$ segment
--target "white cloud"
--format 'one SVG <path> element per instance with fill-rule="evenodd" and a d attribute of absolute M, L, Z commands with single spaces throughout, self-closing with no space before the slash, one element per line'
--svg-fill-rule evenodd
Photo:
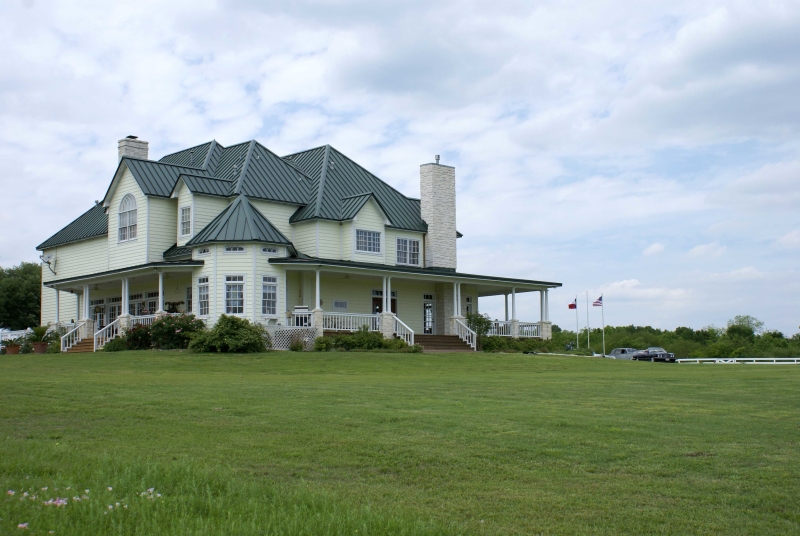
<path fill-rule="evenodd" d="M 721 245 L 717 242 L 713 242 L 711 243 L 698 245 L 692 248 L 687 252 L 687 256 L 692 258 L 705 259 L 713 258 L 721 256 L 726 251 L 726 246 Z"/>
<path fill-rule="evenodd" d="M 642 251 L 642 255 L 647 256 L 655 255 L 659 254 L 663 252 L 665 248 L 664 248 L 663 244 L 657 243 L 653 243 Z"/>
<path fill-rule="evenodd" d="M 788 233 L 783 236 L 776 241 L 776 245 L 782 248 L 789 249 L 796 249 L 800 248 L 800 230 L 796 230 Z"/>

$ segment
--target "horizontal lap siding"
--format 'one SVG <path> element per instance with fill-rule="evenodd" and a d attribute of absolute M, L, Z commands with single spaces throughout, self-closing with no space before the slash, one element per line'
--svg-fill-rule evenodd
<path fill-rule="evenodd" d="M 177 215 L 177 200 L 164 198 L 150 197 L 149 200 L 148 234 L 149 262 L 157 262 L 163 260 L 163 252 L 165 251 L 176 243 Z"/>
<path fill-rule="evenodd" d="M 201 317 L 207 319 L 209 328 L 214 324 L 215 312 L 214 306 L 215 300 L 214 298 L 217 287 L 214 275 L 215 271 L 214 249 L 215 245 L 210 245 L 211 253 L 200 258 L 205 262 L 203 266 L 195 268 L 192 281 L 193 303 L 193 314 L 199 317 L 199 297 L 198 282 L 200 277 L 208 277 L 209 283 L 209 315 Z"/>
<path fill-rule="evenodd" d="M 318 228 L 319 250 L 319 257 L 321 258 L 337 260 L 340 259 L 340 226 L 338 222 L 326 221 L 317 221 Z"/>
<path fill-rule="evenodd" d="M 293 226 L 293 231 L 294 237 L 293 241 L 295 246 L 301 253 L 314 257 L 316 256 L 316 222 L 312 221 L 295 224 Z"/>
<path fill-rule="evenodd" d="M 56 322 L 55 308 L 56 300 L 56 290 L 46 287 L 42 287 L 41 296 L 41 307 L 40 324 L 45 325 Z M 59 299 L 60 319 L 61 322 L 68 322 L 71 320 L 78 320 L 78 295 L 65 291 L 61 291 Z"/>
<path fill-rule="evenodd" d="M 418 233 L 411 231 L 406 231 L 386 228 L 386 264 L 392 265 L 396 265 L 396 250 L 397 238 L 405 238 L 419 241 L 420 248 L 419 255 L 421 264 L 415 265 L 420 267 L 424 266 L 424 262 L 423 233 Z"/>
<path fill-rule="evenodd" d="M 227 198 L 202 195 L 194 195 L 195 219 L 195 223 L 194 233 L 196 234 L 203 230 L 211 221 L 227 208 L 229 203 Z"/>
<path fill-rule="evenodd" d="M 385 221 L 381 212 L 374 201 L 370 199 L 359 212 L 353 226 L 351 238 L 352 242 L 356 240 L 356 234 L 355 230 L 360 229 L 380 232 L 382 241 L 382 250 L 380 255 L 367 253 L 361 253 L 355 250 L 355 244 L 352 244 L 353 247 L 352 252 L 353 260 L 357 262 L 380 263 L 384 263 L 386 244 Z"/>
<path fill-rule="evenodd" d="M 244 299 L 245 303 L 244 315 L 235 315 L 252 320 L 253 308 L 253 247 L 252 243 L 241 244 L 245 247 L 245 254 L 224 253 L 225 244 L 214 245 L 217 249 L 216 260 L 217 264 L 216 283 L 217 291 L 215 295 L 217 306 L 218 315 L 225 314 L 225 275 L 245 275 Z"/>
<path fill-rule="evenodd" d="M 109 202 L 108 213 L 109 211 L 108 222 L 109 231 L 107 240 L 108 246 L 108 269 L 115 269 L 147 263 L 147 217 L 148 205 L 147 200 L 130 171 L 126 169 L 121 178 L 118 186 Z M 123 243 L 118 241 L 119 215 L 119 208 L 121 200 L 128 193 L 132 194 L 136 200 L 137 212 L 137 238 Z M 159 252 L 158 259 L 162 258 Z"/>
<path fill-rule="evenodd" d="M 250 199 L 251 204 L 272 223 L 274 227 L 280 231 L 287 239 L 291 240 L 292 227 L 288 220 L 296 211 L 299 206 L 280 203 L 277 203 L 254 199 Z"/>
<path fill-rule="evenodd" d="M 256 285 L 255 290 L 256 304 L 255 317 L 251 314 L 248 318 L 264 323 L 273 323 L 278 322 L 285 324 L 286 299 L 285 284 L 285 271 L 282 267 L 269 264 L 269 255 L 262 254 L 259 247 L 256 254 L 256 268 L 255 281 Z M 264 276 L 271 276 L 277 278 L 277 302 L 275 315 L 266 315 L 262 314 L 262 289 Z"/>

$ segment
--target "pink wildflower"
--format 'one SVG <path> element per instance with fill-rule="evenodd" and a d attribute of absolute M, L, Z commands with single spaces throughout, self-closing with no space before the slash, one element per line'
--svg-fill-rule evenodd
<path fill-rule="evenodd" d="M 18 529 L 23 529 L 27 530 L 28 528 L 28 524 L 27 522 L 25 523 L 18 524 Z"/>
<path fill-rule="evenodd" d="M 15 495 L 15 491 L 13 490 L 8 490 L 7 493 L 7 495 L 11 496 Z"/>

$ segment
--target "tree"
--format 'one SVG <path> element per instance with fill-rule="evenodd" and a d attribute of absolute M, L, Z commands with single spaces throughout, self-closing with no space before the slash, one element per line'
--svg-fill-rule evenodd
<path fill-rule="evenodd" d="M 764 322 L 760 321 L 754 317 L 747 315 L 737 315 L 731 320 L 729 320 L 727 324 L 728 328 L 735 326 L 739 326 L 751 329 L 754 334 L 759 334 L 763 332 L 764 328 Z"/>
<path fill-rule="evenodd" d="M 492 320 L 488 315 L 476 313 L 467 313 L 466 316 L 467 326 L 476 333 L 478 350 L 482 347 L 482 339 L 485 337 L 492 326 Z"/>
<path fill-rule="evenodd" d="M 0 326 L 14 330 L 18 330 L 40 325 L 41 287 L 41 268 L 39 264 L 24 262 L 18 266 L 9 268 L 0 268 Z"/>

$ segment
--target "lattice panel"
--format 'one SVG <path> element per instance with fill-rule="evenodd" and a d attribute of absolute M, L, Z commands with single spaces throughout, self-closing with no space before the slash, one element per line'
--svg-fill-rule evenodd
<path fill-rule="evenodd" d="M 304 350 L 308 351 L 313 350 L 317 332 L 315 328 L 305 327 L 269 326 L 265 326 L 271 340 L 271 346 L 269 340 L 267 345 L 276 350 L 289 350 L 291 343 L 295 340 L 299 340 L 303 342 Z"/>

